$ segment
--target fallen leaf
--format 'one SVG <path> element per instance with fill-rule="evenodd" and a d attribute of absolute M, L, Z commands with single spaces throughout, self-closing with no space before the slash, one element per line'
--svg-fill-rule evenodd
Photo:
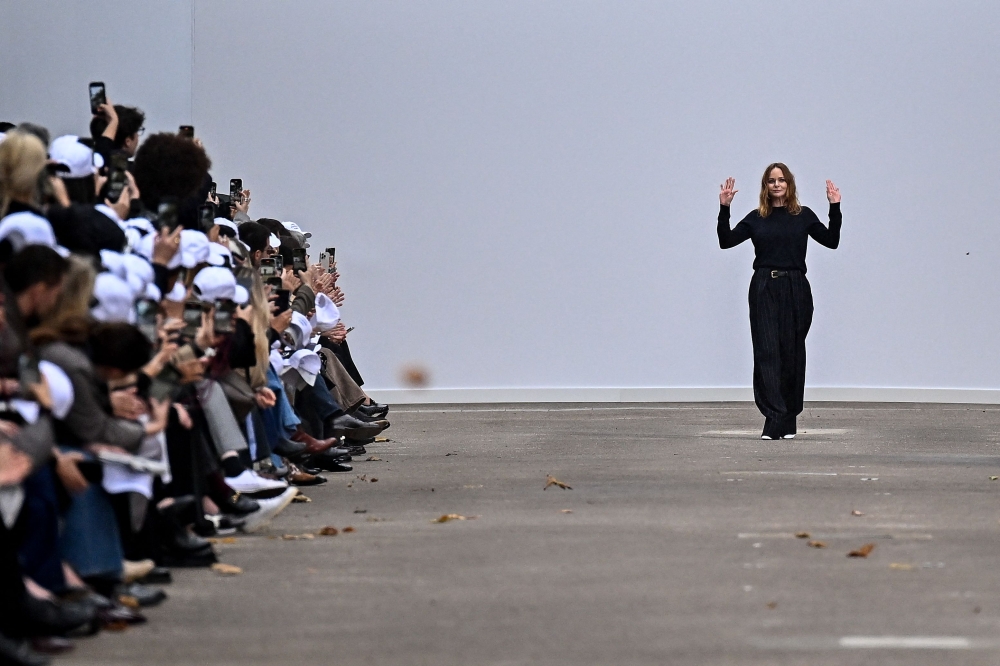
<path fill-rule="evenodd" d="M 353 487 L 353 483 L 348 483 L 347 486 L 347 488 L 351 488 Z"/>
<path fill-rule="evenodd" d="M 335 536 L 339 534 L 339 530 L 333 526 L 325 526 L 318 531 L 318 534 L 322 536 Z"/>
<path fill-rule="evenodd" d="M 458 455 L 457 453 L 446 453 L 445 456 L 446 457 Z"/>
<path fill-rule="evenodd" d="M 544 490 L 551 486 L 557 486 L 563 489 L 572 489 L 572 487 L 550 475 L 547 475 L 546 484 L 543 488 Z"/>
<path fill-rule="evenodd" d="M 872 543 L 868 543 L 856 550 L 850 551 L 847 555 L 848 557 L 857 558 L 867 558 L 870 553 L 875 549 L 876 544 Z"/>
<path fill-rule="evenodd" d="M 851 513 L 852 516 L 863 516 L 866 515 L 862 512 L 858 510 L 852 510 Z"/>
<path fill-rule="evenodd" d="M 777 608 L 778 604 L 776 601 L 771 601 L 766 604 L 767 608 L 772 609 L 772 610 L 776 608 Z"/>
<path fill-rule="evenodd" d="M 356 475 L 356 479 L 363 481 L 366 481 L 367 479 L 367 475 L 365 474 L 363 475 Z"/>
<path fill-rule="evenodd" d="M 465 516 L 458 514 L 445 514 L 432 521 L 436 523 L 444 523 L 455 520 L 468 520 Z"/>
<path fill-rule="evenodd" d="M 206 539 L 211 543 L 216 545 L 223 544 L 235 544 L 237 541 L 235 537 L 224 537 L 220 538 L 218 537 Z"/>
<path fill-rule="evenodd" d="M 372 478 L 371 478 L 369 482 L 371 483 L 375 483 L 378 482 L 378 478 L 374 477 Z"/>
<path fill-rule="evenodd" d="M 386 437 L 375 437 L 375 442 L 383 443 L 392 441 L 390 438 Z"/>
<path fill-rule="evenodd" d="M 811 537 L 810 533 L 806 532 L 797 532 L 799 533 L 795 533 L 795 537 L 798 538 L 803 539 L 807 539 Z"/>
<path fill-rule="evenodd" d="M 311 503 L 312 501 L 310 497 L 300 494 L 298 494 L 292 498 L 292 503 Z"/>
<path fill-rule="evenodd" d="M 243 573 L 243 570 L 239 567 L 234 565 L 223 563 L 215 563 L 211 565 L 211 569 L 220 575 L 229 576 L 239 575 Z"/>
<path fill-rule="evenodd" d="M 138 609 L 140 606 L 139 600 L 135 597 L 131 595 L 127 595 L 123 594 L 118 596 L 118 602 L 122 605 L 132 609 Z"/>
<path fill-rule="evenodd" d="M 355 528 L 351 526 L 347 526 L 341 530 L 345 533 L 350 533 L 355 532 Z"/>
<path fill-rule="evenodd" d="M 308 533 L 304 534 L 283 534 L 281 538 L 284 540 L 304 540 L 313 539 L 315 535 Z"/>
<path fill-rule="evenodd" d="M 573 512 L 573 511 L 569 509 L 565 509 L 561 510 L 561 513 L 566 514 L 574 513 Z"/>
<path fill-rule="evenodd" d="M 819 549 L 826 548 L 827 544 L 821 541 L 816 541 L 810 540 L 805 544 L 810 547 Z"/>
<path fill-rule="evenodd" d="M 356 514 L 363 514 L 367 513 L 367 509 L 355 509 L 354 512 Z"/>
<path fill-rule="evenodd" d="M 991 476 L 990 475 L 989 480 L 994 481 L 998 480 L 1000 477 L 996 476 Z"/>
<path fill-rule="evenodd" d="M 377 456 L 371 455 L 373 456 L 370 456 L 365 460 L 370 461 L 381 461 L 382 459 Z"/>
<path fill-rule="evenodd" d="M 889 565 L 890 569 L 904 571 L 909 571 L 915 569 L 914 565 L 907 563 L 902 563 L 894 562 Z"/>
<path fill-rule="evenodd" d="M 479 485 L 463 485 L 463 488 L 468 489 L 477 489 L 485 487 L 481 484 L 477 484 Z"/>

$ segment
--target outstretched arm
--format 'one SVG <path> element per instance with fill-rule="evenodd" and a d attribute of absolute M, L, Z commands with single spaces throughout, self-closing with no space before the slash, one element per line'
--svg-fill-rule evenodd
<path fill-rule="evenodd" d="M 720 187 L 720 210 L 717 221 L 717 231 L 719 239 L 720 248 L 727 249 L 742 243 L 750 237 L 748 225 L 741 222 L 734 229 L 730 229 L 730 206 L 738 190 L 734 189 L 735 181 L 731 176 Z"/>
<path fill-rule="evenodd" d="M 832 181 L 826 180 L 828 202 L 830 203 L 829 218 L 829 227 L 825 226 L 817 219 L 809 228 L 809 235 L 819 243 L 831 249 L 836 249 L 839 245 L 842 222 L 842 216 L 840 206 L 841 196 L 839 190 Z"/>

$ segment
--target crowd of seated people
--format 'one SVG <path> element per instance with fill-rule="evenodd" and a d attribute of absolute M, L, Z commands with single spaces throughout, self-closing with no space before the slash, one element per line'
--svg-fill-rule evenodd
<path fill-rule="evenodd" d="M 332 249 L 311 256 L 308 233 L 292 222 L 250 218 L 251 193 L 235 178 L 227 192 L 217 192 L 207 151 L 189 130 L 144 136 L 142 111 L 101 100 L 93 102 L 89 135 L 50 137 L 46 128 L 30 123 L 0 125 L 0 607 L 0 664 L 44 664 L 86 634 L 146 622 L 141 608 L 164 602 L 173 567 L 208 567 L 217 561 L 210 536 L 260 530 L 293 501 L 299 487 L 325 483 L 324 474 L 345 472 L 387 426 L 387 407 L 368 398 L 350 352 L 339 309 L 344 300 Z"/>

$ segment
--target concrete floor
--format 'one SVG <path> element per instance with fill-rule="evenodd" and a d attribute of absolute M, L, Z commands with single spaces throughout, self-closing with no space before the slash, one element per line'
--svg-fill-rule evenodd
<path fill-rule="evenodd" d="M 1000 482 L 989 478 L 1000 474 L 1000 406 L 811 403 L 800 420 L 800 435 L 795 441 L 759 441 L 760 417 L 749 403 L 697 405 L 547 405 L 401 407 L 391 412 L 391 442 L 370 447 L 380 461 L 358 462 L 354 474 L 332 475 L 331 483 L 305 491 L 313 502 L 293 505 L 264 533 L 219 546 L 222 561 L 243 567 L 241 576 L 224 577 L 207 570 L 179 570 L 165 605 L 150 611 L 147 626 L 79 642 L 76 652 L 57 664 L 400 664 L 1000 664 Z M 280 535 L 313 532 L 326 525 L 356 527 L 354 534 L 284 541 Z M 869 542 L 877 545 L 868 559 L 849 559 L 845 554 Z M 432 519 L 450 512 L 478 518 L 439 524 Z M 549 473 L 574 487 L 542 489 Z M 812 549 L 798 531 L 828 546 Z"/>

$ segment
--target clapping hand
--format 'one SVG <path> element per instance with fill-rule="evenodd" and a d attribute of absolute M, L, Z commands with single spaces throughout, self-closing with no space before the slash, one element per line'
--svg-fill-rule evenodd
<path fill-rule="evenodd" d="M 839 190 L 831 180 L 826 180 L 826 192 L 829 203 L 833 204 L 841 202 L 841 195 Z"/>
<path fill-rule="evenodd" d="M 726 206 L 730 206 L 738 190 L 734 189 L 735 185 L 735 179 L 731 177 L 726 179 L 724 184 L 720 185 L 720 193 L 719 197 L 721 205 Z"/>

